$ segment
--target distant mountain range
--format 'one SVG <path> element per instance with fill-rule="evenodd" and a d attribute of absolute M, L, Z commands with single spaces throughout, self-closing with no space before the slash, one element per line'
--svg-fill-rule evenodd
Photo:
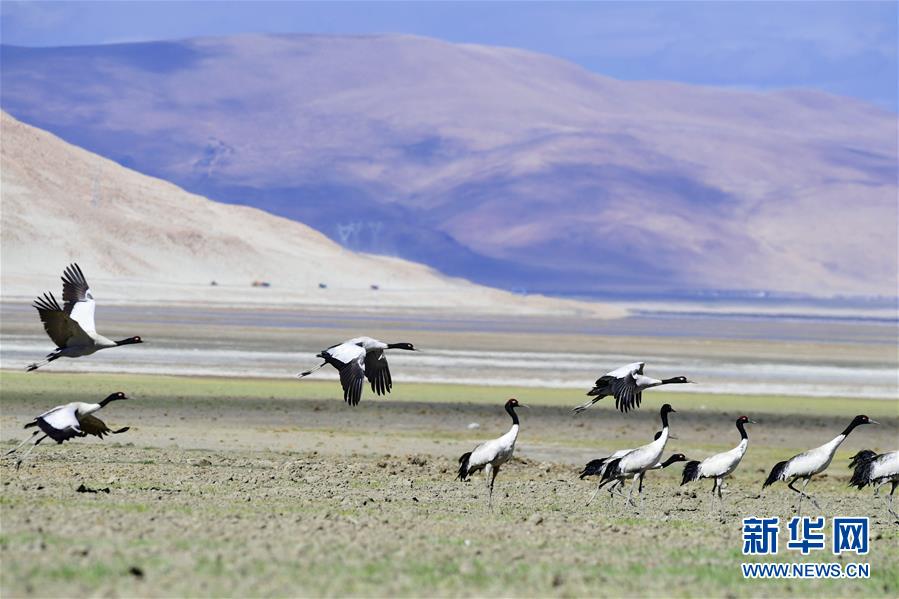
<path fill-rule="evenodd" d="M 471 314 L 565 315 L 587 318 L 619 318 L 627 312 L 620 307 L 537 296 L 521 296 L 444 276 L 426 266 L 396 258 L 351 252 L 307 226 L 250 207 L 224 204 L 186 192 L 171 183 L 142 175 L 68 143 L 0 112 L 0 188 L 2 192 L 2 218 L 0 222 L 0 265 L 3 299 L 18 298 L 26 305 L 38 292 L 55 287 L 64 266 L 77 261 L 89 276 L 96 297 L 104 302 L 300 306 L 326 309 L 428 311 Z M 101 185 L 94 176 L 98 168 L 103 173 Z"/>
<path fill-rule="evenodd" d="M 810 91 L 755 93 L 660 82 L 626 82 L 606 78 L 552 57 L 514 49 L 455 44 L 402 35 L 344 37 L 250 36 L 66 48 L 2 47 L 1 107 L 16 117 L 125 165 L 217 200 L 250 205 L 309 224 L 350 249 L 398 256 L 426 263 L 445 273 L 494 286 L 565 293 L 673 294 L 705 290 L 753 290 L 816 295 L 897 295 L 897 116 L 858 101 Z"/>

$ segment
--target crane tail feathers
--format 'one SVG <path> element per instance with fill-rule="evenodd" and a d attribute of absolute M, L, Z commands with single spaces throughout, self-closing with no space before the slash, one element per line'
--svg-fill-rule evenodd
<path fill-rule="evenodd" d="M 862 450 L 851 458 L 850 468 L 853 468 L 853 473 L 849 482 L 849 486 L 854 486 L 861 489 L 871 483 L 871 474 L 873 462 L 877 455 L 874 451 L 868 450 Z"/>
<path fill-rule="evenodd" d="M 459 458 L 460 466 L 458 472 L 458 479 L 463 481 L 467 478 L 469 474 L 468 470 L 469 462 L 472 452 L 467 452 Z"/>
<path fill-rule="evenodd" d="M 699 471 L 700 461 L 688 461 L 684 468 L 681 485 L 682 486 L 699 478 Z"/>
<path fill-rule="evenodd" d="M 783 480 L 783 474 L 786 468 L 788 461 L 783 461 L 776 464 L 773 468 L 763 485 L 763 489 L 779 480 Z"/>
<path fill-rule="evenodd" d="M 602 458 L 588 462 L 579 476 L 580 480 L 586 478 L 584 477 L 598 475 L 602 474 L 602 467 L 606 462 L 608 458 Z"/>
<path fill-rule="evenodd" d="M 867 463 L 877 457 L 876 451 L 867 450 L 862 450 L 855 454 L 850 460 L 849 468 L 854 469 L 861 464 Z"/>

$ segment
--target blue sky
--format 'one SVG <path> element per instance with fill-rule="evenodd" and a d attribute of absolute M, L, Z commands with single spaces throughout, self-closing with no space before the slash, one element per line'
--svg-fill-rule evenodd
<path fill-rule="evenodd" d="M 565 58 L 597 72 L 622 79 L 659 79 L 711 85 L 764 89 L 790 87 L 807 87 L 857 97 L 896 112 L 897 103 L 897 2 L 606 2 L 584 3 L 538 2 L 430 2 L 25 2 L 3 1 L 0 5 L 0 29 L 4 44 L 35 46 L 63 46 L 179 38 L 252 32 L 352 34 L 371 33 L 410 33 L 453 41 L 520 47 Z"/>

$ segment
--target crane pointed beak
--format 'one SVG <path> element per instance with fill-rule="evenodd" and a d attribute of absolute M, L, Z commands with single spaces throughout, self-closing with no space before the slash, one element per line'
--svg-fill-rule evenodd
<path fill-rule="evenodd" d="M 758 424 L 758 422 L 753 420 L 748 420 L 748 423 L 754 424 Z"/>
<path fill-rule="evenodd" d="M 530 409 L 530 407 L 524 404 L 519 403 L 517 407 L 521 407 L 523 408 Z"/>
<path fill-rule="evenodd" d="M 678 438 L 679 437 L 669 434 L 668 438 L 677 440 Z"/>
<path fill-rule="evenodd" d="M 872 424 L 880 424 L 880 423 L 874 420 L 870 419 L 869 418 L 869 423 Z"/>

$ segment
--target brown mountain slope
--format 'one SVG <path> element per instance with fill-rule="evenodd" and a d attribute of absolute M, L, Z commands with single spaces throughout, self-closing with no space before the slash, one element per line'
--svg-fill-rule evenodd
<path fill-rule="evenodd" d="M 35 295 L 48 289 L 56 292 L 62 268 L 71 261 L 80 262 L 100 299 L 130 301 L 209 301 L 226 303 L 289 302 L 372 308 L 411 307 L 496 311 L 547 312 L 558 311 L 616 315 L 621 311 L 580 303 L 521 297 L 446 277 L 422 265 L 398 259 L 349 252 L 308 226 L 249 207 L 221 204 L 184 191 L 165 181 L 148 177 L 66 143 L 52 135 L 21 123 L 3 112 L 0 122 L 2 161 L 0 165 L 0 202 L 2 229 L 2 289 L 4 298 Z M 272 282 L 269 289 L 250 288 L 254 279 Z"/>

